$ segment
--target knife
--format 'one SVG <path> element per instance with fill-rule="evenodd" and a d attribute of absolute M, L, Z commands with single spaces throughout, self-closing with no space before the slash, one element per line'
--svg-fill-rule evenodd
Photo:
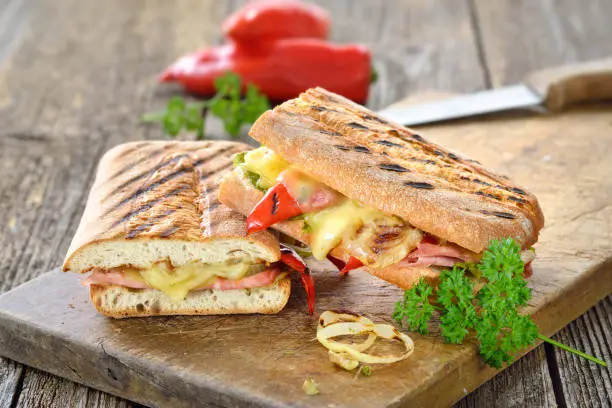
<path fill-rule="evenodd" d="M 585 102 L 612 99 L 612 58 L 547 69 L 532 73 L 520 84 L 450 98 L 434 102 L 405 107 L 391 107 L 379 112 L 382 117 L 406 126 L 412 126 L 486 114 L 515 109 L 534 109 L 546 112 L 558 112 L 574 104 Z"/>

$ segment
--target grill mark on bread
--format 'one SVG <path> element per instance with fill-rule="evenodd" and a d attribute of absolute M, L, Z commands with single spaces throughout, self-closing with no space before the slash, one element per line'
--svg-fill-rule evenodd
<path fill-rule="evenodd" d="M 227 152 L 236 148 L 233 146 L 229 146 L 215 151 L 210 155 L 202 158 L 198 158 L 194 163 L 194 166 L 197 167 L 208 162 L 211 158 L 215 158 L 222 155 Z"/>
<path fill-rule="evenodd" d="M 233 166 L 233 162 L 228 162 L 230 163 L 226 163 L 220 167 L 212 170 L 210 170 L 204 173 L 200 173 L 200 177 L 199 175 L 200 180 L 205 180 L 216 174 L 217 174 Z"/>
<path fill-rule="evenodd" d="M 141 157 L 134 161 L 129 163 L 110 176 L 108 180 L 112 180 L 121 175 L 132 169 L 141 163 L 151 159 L 161 153 L 169 149 L 169 145 L 167 145 L 160 148 L 152 150 L 148 154 Z M 130 149 L 120 156 L 125 156 L 127 152 L 131 153 L 136 149 Z"/>
<path fill-rule="evenodd" d="M 423 137 L 418 134 L 412 134 L 412 138 L 413 138 L 418 141 L 422 143 L 426 143 L 426 141 Z"/>
<path fill-rule="evenodd" d="M 497 217 L 500 218 L 506 219 L 513 220 L 516 218 L 514 214 L 504 212 L 496 211 L 481 210 L 480 212 L 486 215 L 492 215 Z"/>
<path fill-rule="evenodd" d="M 378 140 L 374 142 L 376 143 L 387 147 L 395 147 L 402 148 L 403 146 L 399 144 L 386 140 Z"/>
<path fill-rule="evenodd" d="M 351 150 L 350 149 L 349 147 L 341 145 L 334 145 L 334 147 L 340 150 L 347 151 Z"/>
<path fill-rule="evenodd" d="M 126 222 L 137 215 L 152 208 L 156 205 L 160 203 L 170 197 L 178 195 L 181 192 L 187 190 L 191 188 L 191 186 L 187 184 L 183 184 L 178 187 L 158 198 L 154 200 L 147 202 L 143 203 L 140 207 L 136 209 L 131 211 L 118 220 L 114 222 L 110 227 L 113 228 L 118 226 Z"/>
<path fill-rule="evenodd" d="M 491 186 L 492 184 L 485 181 L 481 180 L 477 178 L 473 178 L 475 179 L 471 179 L 475 183 L 487 186 Z M 468 180 L 470 180 L 469 178 L 465 178 Z"/>
<path fill-rule="evenodd" d="M 147 185 L 140 187 L 130 195 L 126 197 L 119 202 L 115 205 L 107 210 L 103 215 L 105 216 L 121 207 L 131 201 L 132 201 L 141 196 L 145 193 L 150 192 L 163 185 L 169 181 L 179 176 L 184 174 L 189 171 L 193 171 L 193 166 L 183 166 L 175 171 L 165 176 L 159 180 Z"/>
<path fill-rule="evenodd" d="M 353 146 L 353 150 L 357 152 L 364 153 L 370 153 L 370 151 L 367 147 L 359 145 L 355 145 L 357 146 Z"/>
<path fill-rule="evenodd" d="M 127 180 L 116 187 L 102 200 L 103 202 L 112 197 L 122 190 L 135 182 L 140 180 L 145 179 L 153 174 L 157 171 L 162 168 L 173 164 L 184 158 L 188 157 L 188 154 L 184 153 L 175 156 L 161 163 L 159 163 L 148 170 L 141 173 Z"/>
<path fill-rule="evenodd" d="M 189 157 L 193 151 L 202 150 L 202 146 L 197 148 L 185 149 L 181 151 L 181 153 L 159 163 L 147 170 L 125 181 L 112 190 L 103 200 L 104 201 L 111 197 L 135 182 L 149 177 L 155 173 L 155 172 Z M 204 164 L 209 160 L 230 150 L 233 147 L 225 147 L 214 151 L 209 155 L 199 159 L 193 164 L 198 165 Z"/>
<path fill-rule="evenodd" d="M 373 116 L 368 114 L 362 114 L 362 118 L 368 120 L 377 122 L 384 125 L 388 125 L 389 124 L 388 121 L 385 120 L 377 116 Z"/>
<path fill-rule="evenodd" d="M 519 197 L 513 196 L 508 196 L 508 200 L 514 201 L 518 203 L 524 204 L 528 202 L 527 201 Z"/>
<path fill-rule="evenodd" d="M 430 159 L 426 159 L 414 157 L 410 157 L 409 160 L 426 164 L 436 164 L 436 161 Z"/>
<path fill-rule="evenodd" d="M 420 189 L 426 189 L 431 190 L 429 189 L 434 189 L 434 186 L 432 184 L 424 182 L 406 181 L 408 182 L 404 182 L 404 185 L 415 188 Z"/>
<path fill-rule="evenodd" d="M 383 164 L 379 164 L 379 168 L 390 171 L 399 172 L 408 172 L 411 170 L 409 170 L 404 167 L 397 164 L 391 163 L 381 163 Z"/>
<path fill-rule="evenodd" d="M 142 223 L 126 233 L 125 238 L 127 239 L 131 239 L 135 238 L 141 233 L 155 225 L 157 223 L 161 221 L 165 218 L 177 211 L 174 209 L 168 209 L 163 213 L 159 215 L 149 218 L 146 223 Z"/>
<path fill-rule="evenodd" d="M 135 151 L 140 149 L 149 144 L 146 142 L 139 142 L 141 143 L 136 143 L 132 145 L 129 149 L 124 150 L 121 154 L 117 155 L 118 159 L 119 158 L 123 157 Z"/>
<path fill-rule="evenodd" d="M 325 134 L 333 136 L 342 136 L 342 134 L 336 131 L 320 129 L 319 132 Z"/>
<path fill-rule="evenodd" d="M 350 122 L 346 124 L 348 125 L 347 126 L 355 129 L 364 130 L 368 130 L 370 129 L 366 126 L 357 122 Z"/>
<path fill-rule="evenodd" d="M 179 230 L 179 227 L 174 225 L 158 234 L 160 235 L 159 236 L 163 238 L 166 238 L 172 235 L 177 231 Z"/>

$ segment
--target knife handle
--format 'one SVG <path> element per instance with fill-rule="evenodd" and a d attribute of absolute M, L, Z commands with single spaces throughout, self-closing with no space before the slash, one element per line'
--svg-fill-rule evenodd
<path fill-rule="evenodd" d="M 606 100 L 612 99 L 612 58 L 608 58 L 584 63 L 542 70 L 532 74 L 525 80 L 526 84 L 543 97 L 544 104 L 549 111 L 556 112 L 576 103 Z"/>

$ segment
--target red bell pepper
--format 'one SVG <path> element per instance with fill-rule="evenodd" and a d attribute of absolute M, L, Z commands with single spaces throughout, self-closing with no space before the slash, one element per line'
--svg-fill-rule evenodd
<path fill-rule="evenodd" d="M 295 250 L 281 243 L 280 253 L 281 251 L 281 262 L 299 273 L 306 292 L 309 311 L 310 315 L 313 315 L 315 302 L 315 290 L 314 281 L 311 275 L 310 270 L 303 259 L 299 256 Z"/>
<path fill-rule="evenodd" d="M 330 22 L 328 14 L 325 10 L 313 4 L 284 0 L 264 0 L 249 3 L 225 19 L 222 25 L 223 34 L 228 38 L 240 44 L 256 45 L 263 42 L 288 38 L 309 38 L 326 39 L 328 35 Z"/>
<path fill-rule="evenodd" d="M 348 262 L 345 262 L 340 259 L 334 257 L 328 254 L 327 259 L 335 265 L 339 270 L 341 276 L 347 275 L 350 270 L 356 269 L 364 265 L 361 261 L 353 256 L 350 257 Z"/>
<path fill-rule="evenodd" d="M 358 259 L 353 256 L 351 256 L 346 264 L 339 272 L 340 275 L 347 275 L 350 270 L 356 269 L 363 266 L 364 264 Z"/>
<path fill-rule="evenodd" d="M 248 234 L 263 230 L 276 223 L 301 214 L 302 212 L 297 201 L 291 196 L 284 185 L 280 183 L 268 190 L 264 196 L 254 208 L 248 216 L 246 221 Z"/>
<path fill-rule="evenodd" d="M 342 260 L 338 258 L 332 256 L 328 254 L 327 257 L 328 260 L 335 266 L 336 266 L 338 270 L 342 270 L 346 265 L 346 263 Z"/>
<path fill-rule="evenodd" d="M 252 83 L 272 100 L 284 100 L 296 97 L 302 92 L 310 88 L 319 86 L 358 102 L 363 102 L 367 99 L 371 74 L 371 58 L 368 49 L 359 45 L 338 45 L 315 39 L 285 39 L 272 42 L 262 51 L 247 51 L 232 44 L 225 45 L 208 50 L 203 50 L 183 57 L 165 71 L 159 78 L 160 82 L 178 81 L 188 92 L 199 95 L 214 95 L 214 80 L 228 71 L 232 71 L 242 78 L 244 84 Z"/>

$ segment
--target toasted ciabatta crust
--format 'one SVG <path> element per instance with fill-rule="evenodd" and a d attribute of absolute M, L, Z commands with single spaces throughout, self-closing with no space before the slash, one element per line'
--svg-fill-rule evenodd
<path fill-rule="evenodd" d="M 271 286 L 249 289 L 227 290 L 217 290 L 211 289 L 189 293 L 185 299 L 179 302 L 173 302 L 161 292 L 153 289 L 132 289 L 119 286 L 110 286 L 90 285 L 90 297 L 98 312 L 104 315 L 116 318 L 171 315 L 199 315 L 222 314 L 248 314 L 252 313 L 269 314 L 277 313 L 282 310 L 289 298 L 291 289 L 291 282 L 289 277 L 284 277 Z"/>
<path fill-rule="evenodd" d="M 260 201 L 264 194 L 253 186 L 249 180 L 239 176 L 235 171 L 226 175 L 220 187 L 219 194 L 220 201 L 226 205 L 245 215 L 249 213 L 256 204 Z M 404 267 L 392 265 L 382 269 L 362 268 L 371 274 L 405 289 L 409 288 L 423 278 L 430 284 L 437 284 L 440 270 L 434 267 Z M 308 233 L 304 232 L 302 219 L 292 221 L 283 221 L 275 224 L 273 228 L 301 242 L 308 244 L 310 240 Z M 351 255 L 336 247 L 331 254 L 335 257 L 347 261 Z"/>
<path fill-rule="evenodd" d="M 246 259 L 276 262 L 280 257 L 277 237 L 266 231 L 247 236 L 244 217 L 220 203 L 217 198 L 218 180 L 221 175 L 232 168 L 232 154 L 250 149 L 248 145 L 222 141 L 192 142 L 159 142 L 128 143 L 113 148 L 103 157 L 81 221 L 63 266 L 64 271 L 86 272 L 92 268 L 112 268 L 127 265 L 146 268 L 159 261 L 168 259 L 176 267 L 190 262 L 217 263 L 232 259 Z"/>
<path fill-rule="evenodd" d="M 401 217 L 415 227 L 478 253 L 482 252 L 494 238 L 512 237 L 524 248 L 534 244 L 545 221 L 536 197 L 502 177 L 487 170 L 474 161 L 427 141 L 412 131 L 382 118 L 373 112 L 342 97 L 320 88 L 307 90 L 298 98 L 286 102 L 267 112 L 258 119 L 250 131 L 252 137 L 272 149 L 293 165 L 348 197 Z"/>

